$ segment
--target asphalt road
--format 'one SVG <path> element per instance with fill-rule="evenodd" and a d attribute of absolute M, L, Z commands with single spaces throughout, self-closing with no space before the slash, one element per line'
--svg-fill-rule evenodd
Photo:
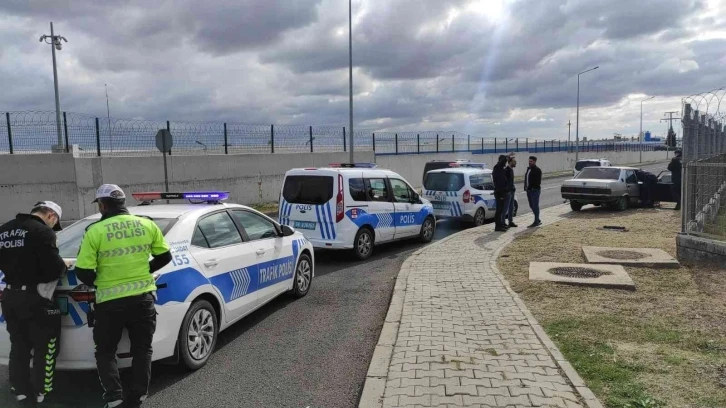
<path fill-rule="evenodd" d="M 366 262 L 354 262 L 347 253 L 323 251 L 316 253 L 316 274 L 309 296 L 299 300 L 283 297 L 272 302 L 221 334 L 216 351 L 205 368 L 195 372 L 186 372 L 172 366 L 155 364 L 149 398 L 144 406 L 152 408 L 221 407 L 261 407 L 340 408 L 357 406 L 366 372 L 385 317 L 397 274 L 403 261 L 422 244 L 415 242 L 398 242 L 377 247 L 375 255 Z M 56 387 L 49 407 L 101 407 L 101 391 L 95 372 L 61 372 L 56 374 Z M 542 186 L 541 209 L 564 203 L 558 190 L 565 177 L 544 180 Z M 9 391 L 7 367 L 0 367 L 0 407 L 13 407 L 15 403 Z M 445 221 L 438 224 L 435 240 L 440 239 L 467 227 L 455 222 Z M 520 215 L 530 212 L 524 192 L 519 191 Z M 666 163 L 642 167 L 652 172 L 665 168 Z"/>

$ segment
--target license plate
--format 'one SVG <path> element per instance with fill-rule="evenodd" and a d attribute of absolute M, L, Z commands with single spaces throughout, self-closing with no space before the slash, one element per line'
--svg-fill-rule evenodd
<path fill-rule="evenodd" d="M 436 196 L 435 195 L 434 200 L 439 201 L 446 201 L 446 196 Z"/>
<path fill-rule="evenodd" d="M 433 208 L 437 210 L 449 210 L 450 208 L 450 203 L 433 203 Z"/>
<path fill-rule="evenodd" d="M 62 315 L 68 315 L 68 298 L 66 297 L 58 297 L 56 301 L 57 303 L 58 308 L 59 308 Z"/>
<path fill-rule="evenodd" d="M 315 230 L 317 224 L 314 222 L 294 221 L 293 226 L 293 227 L 298 229 Z"/>

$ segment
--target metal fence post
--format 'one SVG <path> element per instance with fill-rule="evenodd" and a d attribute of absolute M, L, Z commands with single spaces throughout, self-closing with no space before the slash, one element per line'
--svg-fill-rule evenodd
<path fill-rule="evenodd" d="M 471 139 L 470 135 L 467 135 L 467 151 L 470 152 L 471 150 L 471 142 L 470 138 Z"/>
<path fill-rule="evenodd" d="M 438 154 L 439 150 L 439 136 L 437 133 L 436 138 L 436 151 Z"/>
<path fill-rule="evenodd" d="M 100 135 L 99 128 L 99 119 L 97 118 L 96 117 L 95 122 L 96 139 L 97 155 L 99 157 L 101 157 Z"/>
<path fill-rule="evenodd" d="M 507 138 L 505 138 L 505 153 L 509 151 L 508 147 L 508 143 L 509 139 Z"/>
<path fill-rule="evenodd" d="M 452 152 L 455 152 L 455 135 L 452 134 Z"/>
<path fill-rule="evenodd" d="M 166 127 L 169 132 L 170 132 L 170 121 L 167 120 L 166 123 Z M 168 153 L 170 155 L 172 154 L 172 150 L 170 147 Z M 167 190 L 168 192 L 168 187 Z"/>
<path fill-rule="evenodd" d="M 483 155 L 484 153 L 484 138 L 482 138 L 481 141 L 481 149 Z"/>
<path fill-rule="evenodd" d="M 519 146 L 518 137 L 515 141 L 515 148 L 518 153 L 519 151 Z"/>
<path fill-rule="evenodd" d="M 225 154 L 228 154 L 228 135 L 227 124 L 225 121 L 224 126 L 224 150 Z"/>
<path fill-rule="evenodd" d="M 14 154 L 13 144 L 12 140 L 12 136 L 10 118 L 10 113 L 6 111 L 6 121 L 8 137 L 9 151 L 10 154 Z"/>
<path fill-rule="evenodd" d="M 375 134 L 374 132 L 372 135 L 372 143 L 373 151 L 375 154 L 376 150 L 375 135 Z"/>
<path fill-rule="evenodd" d="M 494 141 L 494 154 L 498 153 L 497 152 L 497 139 L 495 136 Z"/>
<path fill-rule="evenodd" d="M 398 135 L 399 134 L 395 133 L 395 153 L 398 154 Z"/>
<path fill-rule="evenodd" d="M 561 152 L 562 151 L 561 144 L 561 140 L 558 140 L 558 152 Z"/>
<path fill-rule="evenodd" d="M 68 153 L 70 152 L 69 145 L 69 139 L 67 123 L 66 116 L 66 112 L 63 112 L 63 116 L 64 132 L 66 149 L 66 153 Z"/>
<path fill-rule="evenodd" d="M 309 129 L 309 136 L 310 152 L 312 153 L 314 152 L 313 143 L 313 135 L 312 126 L 310 126 Z"/>
<path fill-rule="evenodd" d="M 346 141 L 346 129 L 347 128 L 343 127 L 343 142 L 344 152 L 348 151 L 347 150 Z"/>
<path fill-rule="evenodd" d="M 275 124 L 271 125 L 271 153 L 275 153 L 275 148 L 274 131 L 274 125 Z"/>
<path fill-rule="evenodd" d="M 417 134 L 417 153 L 421 154 L 420 153 L 420 134 Z"/>
<path fill-rule="evenodd" d="M 528 140 L 528 138 L 525 139 L 525 145 L 526 143 L 525 147 L 526 151 L 530 152 L 529 151 Z"/>

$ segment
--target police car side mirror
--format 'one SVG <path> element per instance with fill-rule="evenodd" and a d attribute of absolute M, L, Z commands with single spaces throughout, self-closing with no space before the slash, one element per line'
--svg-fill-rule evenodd
<path fill-rule="evenodd" d="M 281 230 L 280 235 L 281 237 L 285 237 L 292 236 L 295 232 L 295 230 L 291 227 L 287 225 L 281 225 Z"/>
<path fill-rule="evenodd" d="M 418 203 L 420 201 L 420 197 L 417 193 L 413 192 L 410 198 L 411 203 Z"/>

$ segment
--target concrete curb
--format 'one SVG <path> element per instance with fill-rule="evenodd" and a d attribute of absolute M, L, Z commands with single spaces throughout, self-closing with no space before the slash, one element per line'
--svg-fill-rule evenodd
<path fill-rule="evenodd" d="M 464 230 L 426 246 L 416 251 L 404 261 L 399 272 L 390 303 L 388 312 L 370 363 L 358 408 L 382 408 L 389 368 L 401 320 L 406 293 L 408 277 L 411 271 L 411 264 L 428 249 L 433 248 L 455 238 L 460 234 L 469 231 Z M 549 352 L 553 359 L 580 396 L 586 407 L 591 408 L 603 408 L 602 404 L 587 386 L 577 372 L 565 358 L 533 316 L 524 303 L 512 289 L 496 265 L 500 252 L 518 236 L 523 232 L 513 234 L 500 244 L 493 254 L 490 266 L 527 319 L 538 338 Z M 558 206 L 550 207 L 542 212 L 567 206 L 563 204 Z M 547 225 L 568 217 L 562 215 L 560 218 L 544 224 Z"/>

